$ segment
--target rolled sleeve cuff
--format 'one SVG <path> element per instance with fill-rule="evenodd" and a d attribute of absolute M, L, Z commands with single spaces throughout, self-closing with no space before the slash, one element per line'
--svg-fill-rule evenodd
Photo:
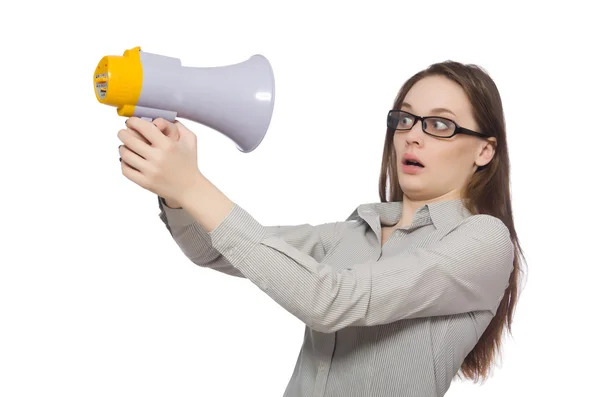
<path fill-rule="evenodd" d="M 261 242 L 265 237 L 267 233 L 265 227 L 238 205 L 234 204 L 232 210 L 214 230 L 209 233 L 211 238 L 213 247 L 217 250 L 236 267 L 241 265 L 244 260 Z"/>

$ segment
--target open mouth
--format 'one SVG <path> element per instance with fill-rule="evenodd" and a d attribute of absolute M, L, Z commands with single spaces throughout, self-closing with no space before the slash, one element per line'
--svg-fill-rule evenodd
<path fill-rule="evenodd" d="M 404 165 L 411 166 L 415 166 L 423 168 L 425 167 L 420 163 L 416 161 L 408 160 L 404 160 L 403 163 Z"/>

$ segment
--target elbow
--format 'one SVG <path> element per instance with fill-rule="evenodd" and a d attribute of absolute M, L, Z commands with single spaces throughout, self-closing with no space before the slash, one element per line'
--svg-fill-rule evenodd
<path fill-rule="evenodd" d="M 322 333 L 329 334 L 334 333 L 344 327 L 340 325 L 340 323 L 338 316 L 331 316 L 331 309 L 323 310 L 317 310 L 314 306 L 305 310 L 297 311 L 293 314 L 303 322 L 306 326 L 315 331 Z"/>
<path fill-rule="evenodd" d="M 332 334 L 341 330 L 347 327 L 354 326 L 365 326 L 376 325 L 369 323 L 361 317 L 361 318 L 342 318 L 326 321 L 312 321 L 308 328 L 310 328 L 321 333 L 328 334 Z"/>
<path fill-rule="evenodd" d="M 335 310 L 336 306 L 330 308 L 326 311 L 322 311 L 318 313 L 314 313 L 310 318 L 311 321 L 307 322 L 309 328 L 322 333 L 331 334 L 350 326 L 366 326 L 370 325 L 365 316 L 365 312 L 361 310 L 357 311 L 351 311 L 337 307 L 338 310 Z"/>
<path fill-rule="evenodd" d="M 309 325 L 309 328 L 313 329 L 315 331 L 326 334 L 331 334 L 336 332 L 342 328 L 343 327 L 340 327 L 335 324 L 326 324 L 318 322 L 313 322 Z"/>
<path fill-rule="evenodd" d="M 340 278 L 334 278 L 334 282 L 326 288 L 322 288 L 320 293 L 313 298 L 311 307 L 308 314 L 311 321 L 309 327 L 319 332 L 330 334 L 351 326 L 367 326 L 374 325 L 377 320 L 372 315 L 372 299 L 373 301 L 371 282 L 366 276 L 361 278 L 352 273 L 341 273 Z M 344 276 L 348 279 L 343 280 Z"/>

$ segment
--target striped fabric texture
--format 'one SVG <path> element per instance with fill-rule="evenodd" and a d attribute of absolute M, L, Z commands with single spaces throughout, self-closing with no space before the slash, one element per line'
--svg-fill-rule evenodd
<path fill-rule="evenodd" d="M 396 225 L 402 214 L 402 202 L 360 204 L 344 221 L 314 225 L 264 226 L 237 204 L 217 228 L 207 234 L 184 209 L 170 209 L 159 196 L 160 218 L 181 250 L 194 264 L 248 280 L 306 325 L 304 339 L 287 387 L 281 394 L 286 397 L 440 397 L 446 393 L 464 358 L 470 352 L 493 317 L 507 287 L 513 264 L 514 249 L 508 230 L 501 221 L 493 216 L 468 213 L 460 200 L 449 200 L 421 206 L 415 214 L 411 225 L 394 230 L 382 246 L 382 227 Z"/>

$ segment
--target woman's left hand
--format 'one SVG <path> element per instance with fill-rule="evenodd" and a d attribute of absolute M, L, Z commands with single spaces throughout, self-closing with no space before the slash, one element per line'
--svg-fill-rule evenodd
<path fill-rule="evenodd" d="M 187 191 L 195 187 L 205 179 L 198 167 L 197 156 L 197 136 L 177 120 L 173 123 L 160 118 L 150 122 L 137 117 L 131 117 L 126 122 L 127 129 L 123 129 L 118 132 L 118 138 L 124 143 L 119 148 L 119 152 L 122 159 L 121 164 L 123 175 L 143 188 L 152 192 L 166 199 L 181 202 Z M 146 141 L 142 140 L 139 136 L 143 137 Z"/>

